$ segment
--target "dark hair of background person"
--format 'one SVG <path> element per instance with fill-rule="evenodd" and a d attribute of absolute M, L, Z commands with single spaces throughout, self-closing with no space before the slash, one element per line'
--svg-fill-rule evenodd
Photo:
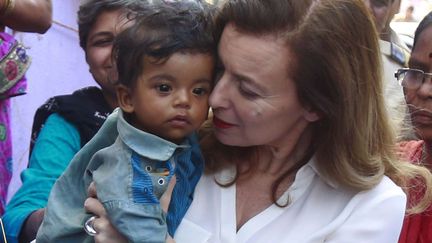
<path fill-rule="evenodd" d="M 415 47 L 421 33 L 432 24 L 432 12 L 429 12 L 422 20 L 419 24 L 415 32 L 414 42 L 413 43 L 413 49 L 412 47 L 413 51 Z"/>
<path fill-rule="evenodd" d="M 81 5 L 78 11 L 78 24 L 80 45 L 85 51 L 86 49 L 87 41 L 89 33 L 93 25 L 101 12 L 109 10 L 126 9 L 130 8 L 131 9 L 136 8 L 140 5 L 144 3 L 148 3 L 148 0 L 106 0 L 102 1 L 98 0 L 88 0 L 83 4 Z"/>

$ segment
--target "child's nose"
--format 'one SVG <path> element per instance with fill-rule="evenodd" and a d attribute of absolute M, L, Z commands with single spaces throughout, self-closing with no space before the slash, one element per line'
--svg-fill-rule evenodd
<path fill-rule="evenodd" d="M 179 90 L 176 95 L 175 101 L 174 104 L 176 107 L 189 108 L 190 108 L 190 97 L 189 93 L 185 90 Z"/>

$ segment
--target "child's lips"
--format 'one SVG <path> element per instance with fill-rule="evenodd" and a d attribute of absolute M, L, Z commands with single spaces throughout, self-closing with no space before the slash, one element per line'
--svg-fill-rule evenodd
<path fill-rule="evenodd" d="M 182 115 L 178 115 L 176 116 L 170 120 L 169 119 L 169 123 L 175 127 L 184 127 L 189 125 L 190 123 L 190 122 L 187 116 Z"/>

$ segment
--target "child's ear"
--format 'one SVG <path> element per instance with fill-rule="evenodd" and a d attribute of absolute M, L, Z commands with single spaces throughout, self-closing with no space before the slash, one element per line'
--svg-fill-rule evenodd
<path fill-rule="evenodd" d="M 128 113 L 132 113 L 134 110 L 134 106 L 133 106 L 131 90 L 127 87 L 121 84 L 116 86 L 116 93 L 119 107 L 125 112 Z"/>

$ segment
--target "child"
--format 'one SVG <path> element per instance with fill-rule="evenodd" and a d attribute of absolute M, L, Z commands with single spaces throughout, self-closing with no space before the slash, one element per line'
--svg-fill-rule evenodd
<path fill-rule="evenodd" d="M 175 186 L 184 188 L 184 193 L 173 193 L 172 203 L 169 210 L 174 212 L 172 234 L 189 206 L 193 190 L 202 171 L 202 161 L 194 133 L 207 118 L 208 108 L 208 97 L 212 87 L 214 65 L 215 43 L 211 34 L 208 12 L 203 4 L 193 1 L 180 1 L 155 5 L 142 10 L 134 19 L 133 25 L 119 35 L 114 44 L 113 51 L 117 65 L 118 83 L 116 91 L 120 108 L 117 119 L 117 128 L 118 136 L 114 144 L 97 152 L 88 163 L 84 154 L 77 154 L 63 176 L 56 182 L 49 199 L 44 220 L 37 236 L 37 242 L 88 242 L 94 239 L 84 231 L 83 226 L 90 217 L 83 209 L 84 202 L 87 197 L 86 191 L 91 181 L 95 181 L 98 198 L 103 204 L 114 226 L 132 242 L 165 242 L 167 235 L 167 228 L 165 216 L 158 201 L 166 189 L 175 169 L 177 177 L 183 177 Z M 187 167 L 199 168 L 199 173 L 192 177 L 181 175 L 191 169 Z M 102 127 L 100 133 L 109 132 Z"/>

